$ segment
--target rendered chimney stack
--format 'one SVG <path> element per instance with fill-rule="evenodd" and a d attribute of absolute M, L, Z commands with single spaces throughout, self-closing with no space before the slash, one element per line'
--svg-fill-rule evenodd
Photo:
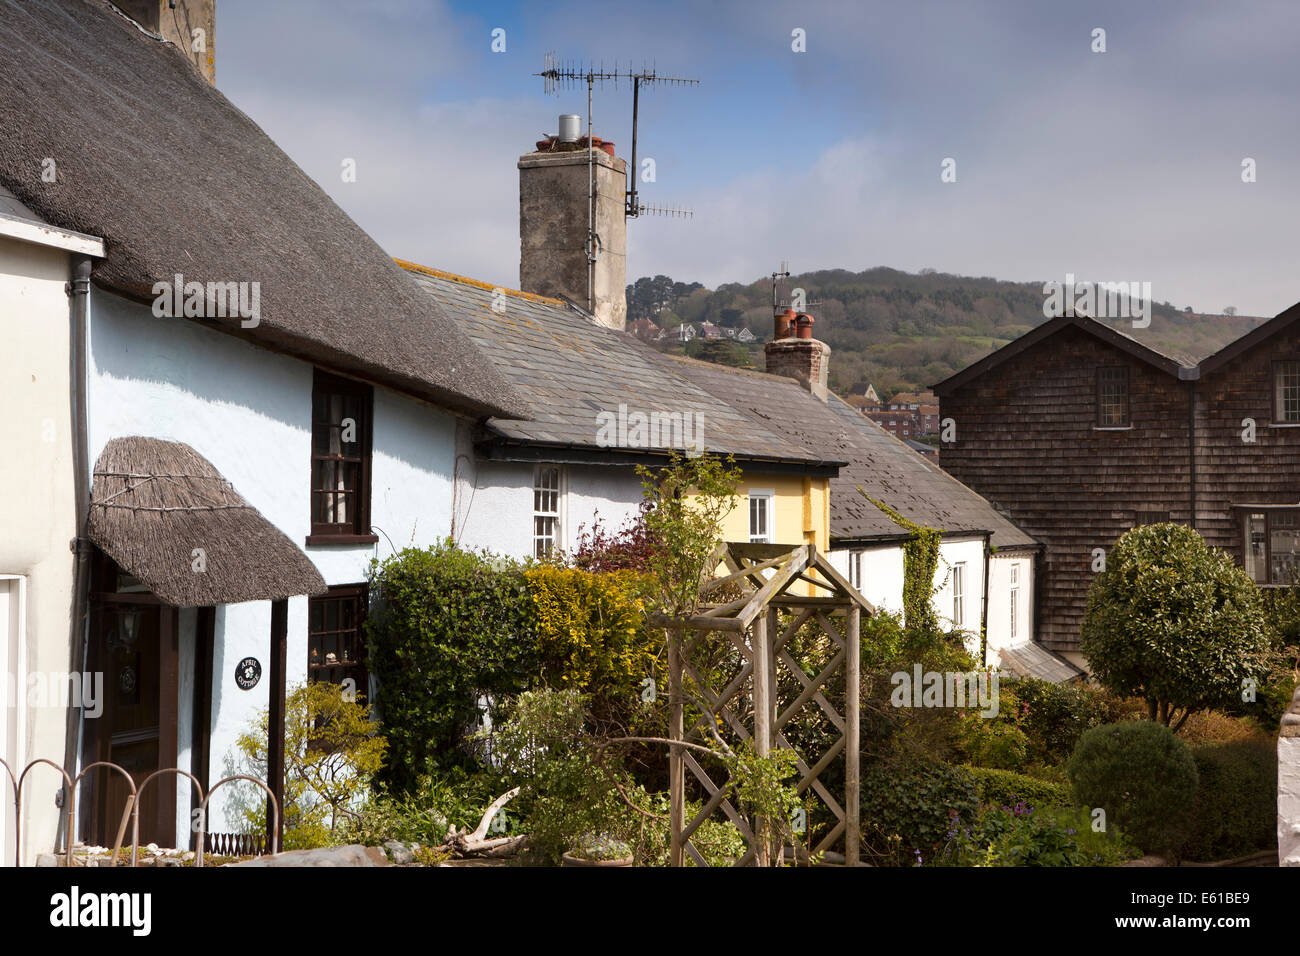
<path fill-rule="evenodd" d="M 141 26 L 173 43 L 210 83 L 215 85 L 215 0 L 117 0 L 116 5 Z"/>
<path fill-rule="evenodd" d="M 824 401 L 828 393 L 827 389 L 830 347 L 812 337 L 813 316 L 803 313 L 797 313 L 788 309 L 775 315 L 775 338 L 765 346 L 766 369 L 768 373 L 795 379 Z"/>
<path fill-rule="evenodd" d="M 567 299 L 586 309 L 589 305 L 588 286 L 589 152 L 592 158 L 595 188 L 594 231 L 597 237 L 595 262 L 591 264 L 591 294 L 590 309 L 599 324 L 622 331 L 626 326 L 626 162 L 614 156 L 614 144 L 593 137 L 595 149 L 588 149 L 585 133 L 574 139 L 576 127 L 572 114 L 560 117 L 560 135 L 538 142 L 536 150 L 519 157 L 520 191 L 520 290 Z"/>

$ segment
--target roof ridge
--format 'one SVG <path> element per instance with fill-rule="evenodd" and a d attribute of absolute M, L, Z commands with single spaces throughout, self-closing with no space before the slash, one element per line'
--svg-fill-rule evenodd
<path fill-rule="evenodd" d="M 783 381 L 788 384 L 797 387 L 801 387 L 797 380 L 753 368 L 743 368 L 724 365 L 683 355 L 667 353 L 661 353 L 666 359 L 684 364 L 691 364 L 708 367 L 735 374 L 753 377 L 768 378 L 778 381 Z"/>
<path fill-rule="evenodd" d="M 405 271 L 419 273 L 494 292 L 499 290 L 509 295 L 520 297 L 530 301 L 565 306 L 566 302 L 561 299 L 523 291 L 433 268 L 399 258 L 393 257 L 394 261 Z"/>

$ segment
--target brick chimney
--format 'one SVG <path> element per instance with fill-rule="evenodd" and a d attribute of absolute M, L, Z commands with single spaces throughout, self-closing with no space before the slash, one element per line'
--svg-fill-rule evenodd
<path fill-rule="evenodd" d="M 774 339 L 765 345 L 766 369 L 768 373 L 795 379 L 825 402 L 827 393 L 830 347 L 812 337 L 813 316 L 803 313 L 798 313 L 791 309 L 776 311 L 774 325 Z"/>
<path fill-rule="evenodd" d="M 116 0 L 116 6 L 141 26 L 173 43 L 211 84 L 215 84 L 215 0 Z"/>
<path fill-rule="evenodd" d="M 537 143 L 537 150 L 523 155 L 517 160 L 520 177 L 520 290 L 556 297 L 563 296 L 593 313 L 598 323 L 615 330 L 626 329 L 626 162 L 614 156 L 614 144 L 594 137 L 594 148 L 587 148 L 586 135 L 579 137 L 576 115 L 561 116 L 559 135 Z M 589 154 L 592 158 L 596 198 L 594 228 L 598 240 L 595 261 L 591 266 L 591 287 L 589 300 L 588 276 Z"/>

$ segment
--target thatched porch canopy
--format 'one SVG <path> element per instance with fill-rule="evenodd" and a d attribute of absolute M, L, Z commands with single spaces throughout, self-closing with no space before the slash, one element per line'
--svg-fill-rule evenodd
<path fill-rule="evenodd" d="M 144 437 L 124 437 L 108 442 L 94 468 L 87 536 L 163 601 L 178 607 L 205 606 L 323 593 L 326 583 L 309 558 L 238 493 L 210 462 L 185 444 Z"/>

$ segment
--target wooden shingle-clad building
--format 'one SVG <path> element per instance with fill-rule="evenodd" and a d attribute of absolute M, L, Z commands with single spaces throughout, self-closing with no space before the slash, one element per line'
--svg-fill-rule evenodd
<path fill-rule="evenodd" d="M 1300 331 L 1300 307 L 1294 307 L 1208 356 L 1179 355 L 1150 348 L 1133 337 L 1087 317 L 1070 315 L 1054 319 L 936 386 L 944 418 L 953 420 L 953 440 L 942 444 L 941 465 L 992 501 L 1045 545 L 1039 589 L 1040 638 L 1046 646 L 1082 662 L 1078 654 L 1079 631 L 1088 591 L 1103 555 L 1123 532 L 1136 525 L 1172 521 L 1194 526 L 1212 546 L 1226 549 L 1263 585 L 1283 584 L 1300 556 Z"/>

